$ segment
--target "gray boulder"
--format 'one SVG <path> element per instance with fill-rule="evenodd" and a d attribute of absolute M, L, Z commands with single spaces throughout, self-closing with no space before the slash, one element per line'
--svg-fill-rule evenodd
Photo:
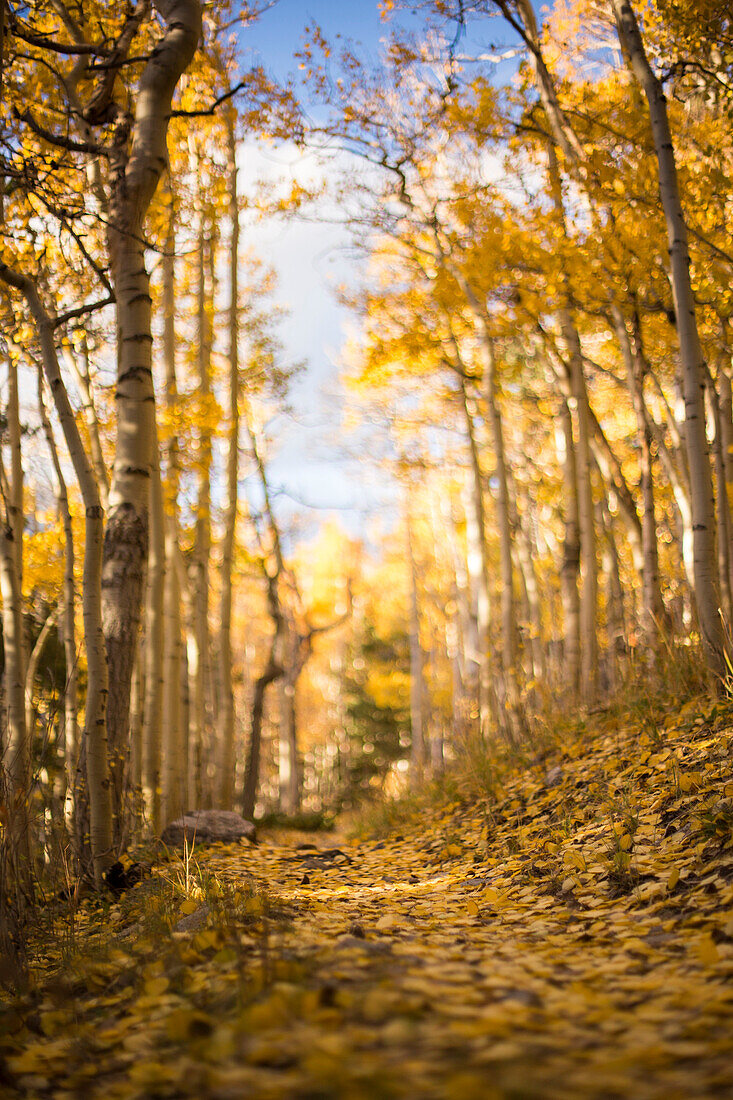
<path fill-rule="evenodd" d="M 246 838 L 254 842 L 256 838 L 256 830 L 253 824 L 234 812 L 217 810 L 191 811 L 167 825 L 162 834 L 162 842 L 170 847 L 183 847 L 184 843 L 193 844 L 222 842 L 229 843 Z"/>

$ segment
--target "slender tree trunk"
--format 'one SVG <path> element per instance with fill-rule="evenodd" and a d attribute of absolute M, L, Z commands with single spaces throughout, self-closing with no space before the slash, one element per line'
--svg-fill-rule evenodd
<path fill-rule="evenodd" d="M 23 503 L 23 477 L 17 365 L 17 360 L 8 355 L 8 399 L 6 413 L 10 460 L 7 471 L 3 460 L 0 480 L 3 508 L 1 540 L 2 572 L 0 576 L 3 610 L 3 639 L 5 659 L 5 702 L 8 739 L 5 761 L 14 793 L 20 799 L 15 805 L 24 818 L 17 822 L 23 844 L 27 847 L 29 839 L 27 814 L 31 775 L 31 748 L 24 698 L 27 661 L 22 610 L 22 538 L 24 522 Z"/>
<path fill-rule="evenodd" d="M 117 432 L 104 547 L 103 586 L 104 631 L 110 672 L 109 719 L 110 758 L 115 826 L 118 836 L 122 833 L 124 802 L 124 777 L 128 751 L 130 686 L 139 627 L 145 565 L 148 547 L 148 507 L 153 456 L 155 408 L 152 375 L 151 299 L 145 253 L 145 216 L 167 160 L 166 139 L 172 99 L 178 81 L 195 54 L 201 32 L 201 11 L 197 0 L 159 0 L 158 7 L 167 27 L 147 60 L 137 90 L 129 153 L 125 144 L 114 145 L 110 163 L 112 186 L 108 238 L 118 323 L 118 362 L 116 394 Z"/>
<path fill-rule="evenodd" d="M 25 710 L 25 665 L 23 639 L 21 580 L 17 569 L 18 561 L 14 530 L 14 518 L 8 503 L 13 497 L 3 462 L 0 475 L 4 508 L 0 526 L 0 593 L 2 597 L 2 621 L 4 656 L 4 683 L 5 725 L 7 736 L 4 764 L 16 799 L 15 805 L 23 820 L 16 823 L 26 845 L 28 840 L 27 802 L 30 788 L 31 770 L 31 758 Z"/>
<path fill-rule="evenodd" d="M 197 472 L 198 476 L 195 535 L 192 568 L 193 610 L 193 645 L 189 647 L 189 666 L 192 677 L 192 735 L 197 766 L 197 806 L 208 804 L 209 725 L 207 719 L 207 666 L 210 650 L 209 609 L 209 572 L 211 548 L 211 518 L 210 514 L 212 449 L 212 436 L 208 420 L 208 407 L 211 394 L 210 365 L 212 337 L 213 286 L 209 286 L 207 276 L 209 255 L 214 249 L 213 226 L 208 225 L 203 193 L 199 191 L 197 316 L 198 369 L 197 390 L 203 416 L 199 431 L 197 454 Z M 199 174 L 201 169 L 200 157 L 195 162 Z"/>
<path fill-rule="evenodd" d="M 733 596 L 731 591 L 729 550 L 731 535 L 731 518 L 727 495 L 721 407 L 715 383 L 710 372 L 706 369 L 708 403 L 714 428 L 713 447 L 713 456 L 715 476 L 715 497 L 717 530 L 718 582 L 724 614 L 727 622 L 731 622 L 733 611 Z"/>
<path fill-rule="evenodd" d="M 151 793 L 152 820 L 157 819 L 152 804 L 161 785 L 161 757 L 165 683 L 164 676 L 164 608 L 168 566 L 165 553 L 166 525 L 158 442 L 156 433 L 150 488 L 150 539 L 147 567 L 145 641 L 144 652 L 144 692 L 141 765 L 144 756 L 146 785 Z"/>
<path fill-rule="evenodd" d="M 659 581 L 659 563 L 654 491 L 654 476 L 650 419 L 644 396 L 644 382 L 647 372 L 638 317 L 632 318 L 632 332 L 630 336 L 626 320 L 618 306 L 612 304 L 613 323 L 626 369 L 628 386 L 636 418 L 641 478 L 642 516 L 642 602 L 641 625 L 651 668 L 655 665 L 659 647 L 662 622 L 662 602 Z"/>
<path fill-rule="evenodd" d="M 29 744 L 33 743 L 36 712 L 34 705 L 33 694 L 35 682 L 41 657 L 47 641 L 58 620 L 59 614 L 59 607 L 53 607 L 47 615 L 45 620 L 29 656 L 26 669 L 25 682 L 25 726 Z"/>
<path fill-rule="evenodd" d="M 134 801 L 137 803 L 142 785 L 142 779 L 144 748 L 143 734 L 145 685 L 146 680 L 145 671 L 145 656 L 147 645 L 147 639 L 144 635 L 143 644 L 137 649 L 133 670 L 131 685 L 130 712 L 130 785 Z"/>
<path fill-rule="evenodd" d="M 233 113 L 228 112 L 226 116 L 229 164 L 229 208 L 231 228 L 230 253 L 229 366 L 229 424 L 226 462 L 227 498 L 224 516 L 224 532 L 222 540 L 220 622 L 219 642 L 221 697 L 220 723 L 219 802 L 224 809 L 231 809 L 234 797 L 235 762 L 234 745 L 235 724 L 234 719 L 233 663 L 231 630 L 232 608 L 232 572 L 236 538 L 238 502 L 239 448 L 239 326 L 238 321 L 239 205 L 237 175 L 235 121 Z"/>
<path fill-rule="evenodd" d="M 531 534 L 530 521 L 520 513 L 516 482 L 510 466 L 507 465 L 507 474 L 513 502 L 512 526 L 516 533 L 514 542 L 518 567 L 520 572 L 528 606 L 527 626 L 529 631 L 532 668 L 532 678 L 541 681 L 545 679 L 546 673 L 542 623 L 542 606 L 534 561 L 536 556 L 536 549 L 533 545 L 534 540 Z"/>
<path fill-rule="evenodd" d="M 608 646 L 608 687 L 611 692 L 617 688 L 619 680 L 619 661 L 626 648 L 626 640 L 628 636 L 625 624 L 623 590 L 620 577 L 620 567 L 618 549 L 614 535 L 612 518 L 608 510 L 607 501 L 604 497 L 599 504 L 600 519 L 605 537 L 603 551 L 603 563 L 607 586 L 607 624 Z"/>
<path fill-rule="evenodd" d="M 8 399 L 6 411 L 8 436 L 10 455 L 10 474 L 9 497 L 7 503 L 8 516 L 11 527 L 16 569 L 21 592 L 23 579 L 23 544 L 24 522 L 23 492 L 24 480 L 21 441 L 21 432 L 17 361 L 8 357 Z M 20 641 L 22 662 L 26 662 L 26 649 L 25 640 L 21 628 Z"/>
<path fill-rule="evenodd" d="M 265 697 L 268 686 L 282 675 L 284 671 L 281 659 L 281 648 L 283 639 L 284 621 L 277 592 L 278 577 L 267 574 L 269 612 L 275 628 L 271 641 L 267 660 L 264 670 L 255 682 L 250 731 L 250 736 L 243 789 L 242 804 L 242 815 L 250 821 L 254 814 L 259 784 L 261 747 Z"/>
<path fill-rule="evenodd" d="M 422 775 L 426 760 L 425 746 L 426 742 L 425 686 L 424 675 L 425 657 L 420 638 L 420 626 L 418 580 L 411 520 L 409 507 L 406 507 L 405 516 L 410 587 L 410 615 L 409 638 L 410 660 L 410 720 L 411 740 L 410 777 L 412 782 L 418 781 Z"/>
<path fill-rule="evenodd" d="M 166 563 L 164 590 L 163 666 L 164 700 L 160 743 L 150 740 L 148 744 L 147 782 L 151 792 L 151 815 L 154 833 L 158 836 L 165 822 L 177 819 L 185 810 L 188 764 L 188 731 L 183 704 L 188 692 L 188 674 L 185 666 L 181 601 L 180 575 L 183 571 L 178 540 L 179 444 L 174 424 L 179 400 L 176 373 L 176 351 L 175 308 L 176 210 L 174 192 L 168 188 L 169 210 L 167 240 L 162 262 L 163 358 L 165 373 L 165 401 L 170 423 L 163 449 L 165 458 L 164 509 L 164 551 Z"/>
<path fill-rule="evenodd" d="M 495 463 L 494 475 L 497 486 L 495 497 L 500 550 L 502 642 L 502 668 L 508 705 L 507 720 L 511 726 L 512 735 L 517 736 L 520 709 L 517 673 L 517 613 L 515 604 L 512 555 L 513 543 L 510 510 L 510 495 L 502 419 L 496 392 L 496 365 L 493 341 L 484 322 L 483 340 L 485 375 L 484 380 L 491 440 Z"/>
<path fill-rule="evenodd" d="M 575 444 L 573 436 L 571 414 L 565 399 L 560 398 L 559 426 L 556 432 L 556 445 L 562 464 L 564 487 L 564 531 L 561 576 L 564 628 L 563 660 L 566 682 L 573 697 L 577 696 L 580 685 L 580 647 L 581 627 L 580 602 L 578 585 L 581 550 L 578 511 L 578 482 L 576 468 Z"/>
<path fill-rule="evenodd" d="M 477 606 L 477 652 L 469 655 L 469 660 L 474 661 L 478 674 L 478 693 L 477 700 L 479 733 L 482 738 L 488 739 L 491 710 L 490 699 L 490 600 L 488 552 L 486 544 L 486 529 L 482 477 L 473 416 L 469 406 L 465 383 L 461 382 L 460 396 L 471 463 L 471 508 L 467 512 L 468 572 L 476 586 Z"/>
<path fill-rule="evenodd" d="M 733 519 L 731 511 L 733 507 L 733 395 L 730 378 L 725 368 L 721 366 L 719 373 L 720 399 L 721 439 L 724 464 L 725 496 L 728 507 L 729 521 Z M 729 522 L 728 529 L 729 533 L 728 553 L 729 567 L 729 587 L 733 593 L 733 522 Z"/>
<path fill-rule="evenodd" d="M 279 679 L 280 693 L 279 767 L 279 791 L 281 807 L 286 814 L 294 814 L 299 811 L 301 799 L 300 769 L 298 755 L 298 742 L 297 675 L 292 674 L 296 671 L 296 657 L 292 650 L 292 628 L 284 642 L 284 646 L 288 651 L 285 674 Z"/>
<path fill-rule="evenodd" d="M 695 595 L 700 626 L 708 663 L 712 672 L 722 680 L 726 674 L 726 642 L 721 615 L 718 589 L 712 480 L 705 429 L 704 402 L 704 369 L 691 282 L 687 227 L 680 197 L 674 150 L 663 89 L 648 60 L 639 28 L 630 0 L 612 0 L 620 40 L 626 49 L 635 78 L 643 89 L 649 108 L 649 117 L 659 170 L 659 186 L 667 229 L 671 267 L 671 275 L 685 404 L 685 437 L 690 475 L 693 520 Z"/>
<path fill-rule="evenodd" d="M 38 377 L 38 407 L 56 479 L 58 510 L 62 522 L 64 534 L 64 562 L 63 599 L 61 613 L 65 662 L 64 715 L 61 727 L 60 747 L 64 757 L 68 790 L 73 790 L 73 779 L 78 762 L 80 749 L 78 722 L 78 664 L 75 627 L 76 596 L 74 575 L 75 553 L 73 529 L 67 488 L 51 424 L 46 409 L 43 392 L 43 374 L 39 366 Z"/>
<path fill-rule="evenodd" d="M 88 430 L 91 459 L 99 487 L 100 497 L 103 507 L 107 508 L 109 489 L 109 481 L 107 468 L 103 455 L 99 423 L 94 397 L 90 371 L 88 344 L 85 334 L 82 345 L 83 366 L 79 363 L 77 355 L 65 344 L 63 348 L 67 364 L 70 368 L 75 379 L 81 397 L 83 413 Z"/>
<path fill-rule="evenodd" d="M 84 771 L 77 784 L 77 817 L 83 819 L 85 815 L 79 803 L 88 800 L 90 819 L 90 842 L 96 885 L 101 886 L 104 871 L 112 861 L 112 822 L 106 717 L 107 677 L 101 607 L 102 549 L 104 515 L 91 463 L 86 453 L 61 375 L 54 340 L 53 318 L 44 309 L 33 280 L 15 272 L 0 263 L 0 277 L 24 294 L 37 327 L 44 371 L 84 501 L 86 518 L 82 605 L 87 656 L 87 685 L 84 738 Z M 86 793 L 82 791 L 86 778 Z"/>
<path fill-rule="evenodd" d="M 597 576 L 596 543 L 592 478 L 591 435 L 589 404 L 580 339 L 572 314 L 572 293 L 565 263 L 561 260 L 561 274 L 565 299 L 558 312 L 561 330 L 567 353 L 567 366 L 577 428 L 576 463 L 578 514 L 581 553 L 580 626 L 583 642 L 580 654 L 580 686 L 583 702 L 590 703 L 596 695 L 598 683 L 597 598 Z M 551 192 L 556 214 L 563 237 L 567 241 L 566 221 L 559 169 L 554 145 L 548 144 L 548 160 Z"/>

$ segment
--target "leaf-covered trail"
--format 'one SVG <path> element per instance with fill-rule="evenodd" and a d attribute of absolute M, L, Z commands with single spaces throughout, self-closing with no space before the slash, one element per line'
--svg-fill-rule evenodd
<path fill-rule="evenodd" d="M 597 731 L 592 753 L 581 741 L 506 778 L 494 803 L 444 803 L 383 841 L 266 836 L 259 845 L 211 848 L 179 889 L 163 898 L 144 884 L 107 914 L 104 930 L 89 916 L 86 951 L 59 971 L 40 973 L 14 1016 L 23 1026 L 4 1023 L 5 1078 L 11 1094 L 58 1097 L 369 1098 L 603 1097 L 678 1098 L 733 1096 L 733 785 L 730 731 L 684 715 L 653 736 L 632 729 Z"/>

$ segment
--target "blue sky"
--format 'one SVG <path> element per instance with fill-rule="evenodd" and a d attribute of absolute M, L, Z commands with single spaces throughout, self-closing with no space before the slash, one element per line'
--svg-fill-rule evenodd
<path fill-rule="evenodd" d="M 341 433 L 342 407 L 337 379 L 340 353 L 350 315 L 338 304 L 334 291 L 337 283 L 350 283 L 359 278 L 358 264 L 347 256 L 348 232 L 341 227 L 309 221 L 292 220 L 248 225 L 244 241 L 278 271 L 279 299 L 290 312 L 281 330 L 289 359 L 306 362 L 306 370 L 293 389 L 294 420 L 275 424 L 278 437 L 271 462 L 272 479 L 283 492 L 279 505 L 282 514 L 297 513 L 315 522 L 328 517 L 330 510 L 354 532 L 364 530 L 370 513 L 385 510 L 392 494 L 389 484 L 376 484 L 373 469 L 356 457 L 345 456 Z M 376 0 L 281 0 L 242 34 L 242 65 L 258 63 L 281 81 L 299 69 L 294 54 L 302 44 L 305 25 L 317 22 L 329 40 L 337 35 L 359 42 L 367 55 L 378 57 L 379 41 L 388 29 L 379 17 Z M 243 150 L 242 171 L 244 190 L 263 178 L 287 184 L 293 178 L 313 178 L 321 173 L 314 154 L 297 152 L 293 147 L 248 146 Z"/>
<path fill-rule="evenodd" d="M 337 380 L 341 350 L 350 316 L 337 303 L 333 288 L 339 283 L 351 284 L 359 278 L 358 262 L 347 257 L 348 231 L 333 225 L 293 220 L 264 224 L 248 223 L 244 241 L 279 272 L 279 299 L 291 312 L 281 331 L 290 360 L 306 360 L 306 371 L 293 390 L 294 422 L 276 424 L 278 437 L 270 467 L 273 482 L 284 491 L 280 504 L 282 514 L 297 513 L 314 521 L 327 518 L 329 507 L 354 533 L 364 531 L 369 513 L 389 514 L 396 492 L 368 462 L 345 458 L 341 430 L 342 408 Z M 242 65 L 260 64 L 280 81 L 299 71 L 294 54 L 302 44 L 305 25 L 317 23 L 330 42 L 338 36 L 360 44 L 359 55 L 377 61 L 381 40 L 389 34 L 391 24 L 381 21 L 376 0 L 280 0 L 241 34 Z M 295 178 L 312 179 L 320 172 L 314 153 L 299 153 L 293 146 L 270 147 L 247 143 L 242 159 L 243 191 L 264 177 L 275 186 Z M 425 16 L 402 12 L 398 18 L 402 27 L 419 32 Z M 463 42 L 461 52 L 481 53 L 478 42 Z M 481 29 L 495 31 L 507 38 L 501 24 L 490 23 Z M 364 450 L 382 450 L 376 441 Z M 306 502 L 314 507 L 305 509 L 292 502 Z"/>

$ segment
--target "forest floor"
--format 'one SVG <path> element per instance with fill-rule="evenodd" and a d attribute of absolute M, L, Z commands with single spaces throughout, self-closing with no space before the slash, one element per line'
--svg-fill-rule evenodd
<path fill-rule="evenodd" d="M 339 835 L 265 834 L 257 845 L 215 846 L 156 867 L 142 883 L 116 900 L 53 907 L 39 925 L 27 985 L 7 998 L 0 1019 L 0 1092 L 8 1096 L 130 1098 L 301 1098 L 490 1100 L 494 1098 L 656 1098 L 733 1097 L 733 716 L 698 700 L 657 719 L 599 716 L 528 760 L 485 770 L 483 795 L 450 785 L 382 819 L 382 835 L 350 841 Z"/>

